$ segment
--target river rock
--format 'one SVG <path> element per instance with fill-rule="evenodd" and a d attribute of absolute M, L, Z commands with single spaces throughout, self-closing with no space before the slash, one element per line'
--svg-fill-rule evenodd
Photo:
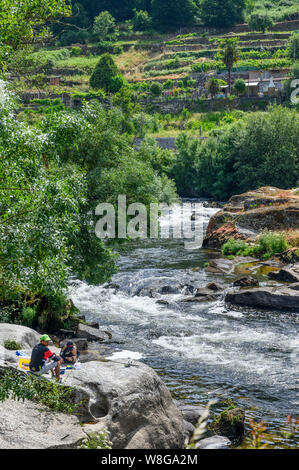
<path fill-rule="evenodd" d="M 5 323 L 0 323 L 0 345 L 4 346 L 3 345 L 5 340 L 13 340 L 20 344 L 21 348 L 19 349 L 32 349 L 35 345 L 39 343 L 41 334 L 38 333 L 32 329 L 25 326 Z"/>
<path fill-rule="evenodd" d="M 179 405 L 178 407 L 183 416 L 184 420 L 190 423 L 195 426 L 198 422 L 198 421 L 206 410 L 205 409 L 204 407 L 191 405 Z"/>
<path fill-rule="evenodd" d="M 185 441 L 189 442 L 189 441 L 193 435 L 195 431 L 195 427 L 188 421 L 183 420 L 184 430 L 184 437 Z"/>
<path fill-rule="evenodd" d="M 217 450 L 229 449 L 231 444 L 230 440 L 228 438 L 221 436 L 216 435 L 211 437 L 203 439 L 199 442 L 198 447 L 200 449 L 219 449 Z"/>
<path fill-rule="evenodd" d="M 236 280 L 233 284 L 234 287 L 257 287 L 259 286 L 259 282 L 255 279 L 249 276 L 244 276 L 246 277 L 242 277 Z"/>
<path fill-rule="evenodd" d="M 244 434 L 245 426 L 244 424 L 245 420 L 245 413 L 242 409 L 238 408 L 235 408 L 223 411 L 218 417 L 214 419 L 213 424 L 215 430 L 219 435 L 234 439 L 239 438 Z"/>
<path fill-rule="evenodd" d="M 266 308 L 278 310 L 291 309 L 295 311 L 299 311 L 299 294 L 294 290 L 287 288 L 283 288 L 279 289 L 262 287 L 263 288 L 255 288 L 248 290 L 243 290 L 236 292 L 226 293 L 225 302 L 242 306 Z"/>
<path fill-rule="evenodd" d="M 273 231 L 285 231 L 291 228 L 297 229 L 299 225 L 299 198 L 297 189 L 289 190 L 282 190 L 278 188 L 270 187 L 262 187 L 257 190 L 238 195 L 232 196 L 226 205 L 211 218 L 207 228 L 206 235 L 203 242 L 203 247 L 220 249 L 223 244 L 232 238 L 253 242 L 265 229 Z"/>
<path fill-rule="evenodd" d="M 221 295 L 221 293 L 213 291 L 209 289 L 205 288 L 198 288 L 195 293 L 195 297 L 207 297 L 212 296 L 216 298 L 220 295 Z"/>
<path fill-rule="evenodd" d="M 291 290 L 295 290 L 299 291 L 299 281 L 298 283 L 294 283 L 288 286 Z"/>
<path fill-rule="evenodd" d="M 94 425 L 87 424 L 83 427 L 90 433 L 105 428 L 110 432 L 110 438 L 113 444 L 113 448 L 124 449 L 178 449 L 183 448 L 184 439 L 183 418 L 173 401 L 170 393 L 155 371 L 144 364 L 134 361 L 130 367 L 125 367 L 129 364 L 124 359 L 119 361 L 95 362 L 85 363 L 81 370 L 73 370 L 71 374 L 67 375 L 64 384 L 75 387 L 78 401 L 86 400 L 80 412 L 80 419 L 85 422 L 98 422 Z"/>
<path fill-rule="evenodd" d="M 214 282 L 211 282 L 206 285 L 206 289 L 208 289 L 216 292 L 219 291 L 223 291 L 224 287 L 221 285 Z"/>
<path fill-rule="evenodd" d="M 112 336 L 107 332 L 101 331 L 96 328 L 93 328 L 84 324 L 80 323 L 77 330 L 77 336 L 80 338 L 85 338 L 89 341 L 101 341 L 101 342 L 110 340 Z"/>
<path fill-rule="evenodd" d="M 0 449 L 76 449 L 86 436 L 81 427 L 78 418 L 74 416 L 57 412 L 50 411 L 45 406 L 28 401 L 14 401 L 9 399 L 1 403 L 0 412 Z"/>
<path fill-rule="evenodd" d="M 289 268 L 284 268 L 277 272 L 275 271 L 269 273 L 268 275 L 269 279 L 270 279 L 282 282 L 297 283 L 299 282 L 299 273 L 294 270 L 294 267 L 293 269 Z"/>

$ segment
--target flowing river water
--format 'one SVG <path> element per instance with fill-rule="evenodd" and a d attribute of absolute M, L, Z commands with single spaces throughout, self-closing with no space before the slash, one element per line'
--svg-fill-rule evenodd
<path fill-rule="evenodd" d="M 120 269 L 107 286 L 91 286 L 75 280 L 70 288 L 74 303 L 88 320 L 99 321 L 101 328 L 112 332 L 114 342 L 106 351 L 107 357 L 132 357 L 144 362 L 156 370 L 175 398 L 189 404 L 204 405 L 211 399 L 219 399 L 212 411 L 219 412 L 226 408 L 225 400 L 231 399 L 246 411 L 246 430 L 249 435 L 249 421 L 252 417 L 257 422 L 264 420 L 267 426 L 266 437 L 270 447 L 296 447 L 296 440 L 285 436 L 291 430 L 286 421 L 288 415 L 295 416 L 298 409 L 297 364 L 298 348 L 298 316 L 291 311 L 279 312 L 232 307 L 225 304 L 223 297 L 235 276 L 207 273 L 203 268 L 211 258 L 219 255 L 210 250 L 201 249 L 187 250 L 182 239 L 132 241 L 123 250 L 118 262 Z M 216 302 L 198 303 L 181 303 L 182 299 L 192 296 L 198 287 L 204 287 L 212 281 L 224 284 L 223 296 Z M 204 208 L 203 213 L 205 227 L 216 209 Z M 180 206 L 173 206 L 174 215 L 179 214 Z M 169 223 L 162 218 L 161 225 Z M 242 445 L 246 446 L 246 436 Z"/>

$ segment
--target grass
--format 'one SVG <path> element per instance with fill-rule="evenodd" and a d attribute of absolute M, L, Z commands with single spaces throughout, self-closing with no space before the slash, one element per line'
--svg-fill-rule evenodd
<path fill-rule="evenodd" d="M 17 350 L 22 349 L 22 345 L 14 340 L 12 339 L 8 339 L 3 342 L 3 344 L 4 348 L 8 350 Z"/>
<path fill-rule="evenodd" d="M 277 254 L 281 253 L 287 250 L 289 247 L 286 237 L 285 233 L 278 233 L 267 231 L 265 231 L 252 246 L 242 240 L 231 239 L 222 246 L 222 254 L 224 257 L 231 256 L 254 256 L 266 260 Z"/>

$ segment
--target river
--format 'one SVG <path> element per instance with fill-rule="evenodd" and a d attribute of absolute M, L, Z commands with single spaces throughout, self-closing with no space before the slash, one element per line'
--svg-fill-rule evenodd
<path fill-rule="evenodd" d="M 156 370 L 175 398 L 189 404 L 205 405 L 210 399 L 219 399 L 213 410 L 218 412 L 226 408 L 225 400 L 231 399 L 246 411 L 246 428 L 248 436 L 250 417 L 257 422 L 264 420 L 267 426 L 266 436 L 269 447 L 295 447 L 295 440 L 286 437 L 284 433 L 290 431 L 286 421 L 288 415 L 295 417 L 298 407 L 297 366 L 296 359 L 298 348 L 298 316 L 292 312 L 274 312 L 232 307 L 224 304 L 223 296 L 235 276 L 206 273 L 203 267 L 217 253 L 199 248 L 187 251 L 182 239 L 132 241 L 123 248 L 118 263 L 121 270 L 113 277 L 111 286 L 89 286 L 85 283 L 76 281 L 71 285 L 71 293 L 74 303 L 89 320 L 99 321 L 102 329 L 109 330 L 120 344 L 113 344 L 106 354 L 115 357 L 131 357 L 142 361 Z M 220 301 L 207 303 L 181 303 L 182 299 L 190 296 L 199 287 L 203 287 L 212 280 L 225 285 Z M 204 208 L 203 213 L 205 227 L 216 209 Z M 169 223 L 163 217 L 160 225 Z M 174 206 L 174 214 L 179 211 L 179 206 Z M 246 445 L 246 437 L 242 445 Z"/>

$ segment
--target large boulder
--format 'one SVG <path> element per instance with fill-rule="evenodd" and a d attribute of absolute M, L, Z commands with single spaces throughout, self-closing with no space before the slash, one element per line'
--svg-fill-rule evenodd
<path fill-rule="evenodd" d="M 237 292 L 226 293 L 225 302 L 243 306 L 264 308 L 280 310 L 290 309 L 294 311 L 299 311 L 299 295 L 298 291 L 287 288 L 270 288 L 263 287 L 261 288 L 255 288 L 247 290 L 241 290 Z"/>
<path fill-rule="evenodd" d="M 154 370 L 144 364 L 134 361 L 130 366 L 124 359 L 117 362 L 112 361 L 102 362 L 91 362 L 84 364 L 81 370 L 74 370 L 64 378 L 64 384 L 75 387 L 77 394 L 77 400 L 84 402 L 80 411 L 80 419 L 85 422 L 97 422 L 93 425 L 85 424 L 86 431 L 93 432 L 105 428 L 110 432 L 110 438 L 113 444 L 113 448 L 124 449 L 178 449 L 183 448 L 184 440 L 184 429 L 182 416 L 173 401 L 169 391 Z"/>
<path fill-rule="evenodd" d="M 19 401 L 7 400 L 1 403 L 0 412 L 0 449 L 69 449 L 77 448 L 86 436 L 81 426 L 77 417 L 57 412 L 49 411 L 45 406 L 28 401 Z"/>
<path fill-rule="evenodd" d="M 264 187 L 257 190 L 234 196 L 230 199 L 226 205 L 211 218 L 207 228 L 206 236 L 203 242 L 203 246 L 218 249 L 231 238 L 240 239 L 247 241 L 255 241 L 259 234 L 266 229 L 272 231 L 284 231 L 293 228 L 297 229 L 299 225 L 299 199 L 298 190 L 281 190 L 277 188 L 269 187 Z"/>
<path fill-rule="evenodd" d="M 94 328 L 90 326 L 80 323 L 78 326 L 77 333 L 77 337 L 80 338 L 84 338 L 88 340 L 89 341 L 98 341 L 102 342 L 111 340 L 112 335 L 105 331 L 101 331 L 97 328 Z"/>
<path fill-rule="evenodd" d="M 298 283 L 299 281 L 299 273 L 298 264 L 296 269 L 296 267 L 284 268 L 277 272 L 278 271 L 271 271 L 268 275 L 269 279 L 275 280 L 281 282 L 294 283 Z"/>
<path fill-rule="evenodd" d="M 0 323 L 0 344 L 2 347 L 5 340 L 13 340 L 20 344 L 21 348 L 19 349 L 32 349 L 35 345 L 39 343 L 40 337 L 41 335 L 34 330 L 25 326 L 5 323 Z"/>

